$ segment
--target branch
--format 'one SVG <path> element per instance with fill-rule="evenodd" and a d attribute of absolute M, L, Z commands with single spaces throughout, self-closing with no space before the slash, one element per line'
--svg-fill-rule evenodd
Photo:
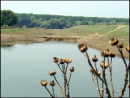
<path fill-rule="evenodd" d="M 114 98 L 114 91 L 112 79 L 112 58 L 111 56 L 111 61 L 109 65 L 109 59 L 108 57 L 108 62 L 110 74 L 110 82 L 112 93 L 112 97 Z"/>
<path fill-rule="evenodd" d="M 55 97 L 54 91 L 54 87 L 52 85 L 53 96 Z"/>
<path fill-rule="evenodd" d="M 59 64 L 57 63 L 58 66 L 62 73 L 64 73 Z"/>
<path fill-rule="evenodd" d="M 97 84 L 98 92 L 101 98 L 103 98 L 102 94 L 100 92 L 98 80 L 97 74 L 96 76 Z M 96 62 L 95 63 L 95 67 L 97 73 L 98 71 L 98 70 L 96 66 Z M 93 82 L 94 82 L 94 81 L 93 80 Z"/>
<path fill-rule="evenodd" d="M 98 74 L 93 67 L 91 63 L 88 55 L 87 52 L 84 52 L 84 55 L 86 59 L 88 62 L 88 63 L 92 69 L 93 69 L 95 74 Z M 100 80 L 103 81 L 105 81 L 99 76 L 101 75 L 97 75 Z"/>
<path fill-rule="evenodd" d="M 123 50 L 119 48 L 117 44 L 116 46 L 118 49 L 120 53 L 124 63 L 127 69 L 127 64 L 123 55 L 122 51 Z"/>
<path fill-rule="evenodd" d="M 106 80 L 106 79 L 105 75 L 106 77 L 105 72 L 105 58 L 104 56 L 104 60 L 103 73 L 103 78 L 105 82 L 104 83 L 106 87 L 106 93 L 107 93 L 109 98 L 111 98 L 111 95 L 109 90 L 108 87 Z"/>
<path fill-rule="evenodd" d="M 62 88 L 56 78 L 54 74 L 53 76 L 58 85 L 63 96 L 64 98 L 65 96 L 65 95 L 62 89 Z"/>
<path fill-rule="evenodd" d="M 52 98 L 55 98 L 51 93 L 46 86 L 44 86 Z"/>
<path fill-rule="evenodd" d="M 122 98 L 122 97 L 124 94 L 126 87 L 128 83 L 128 75 L 129 71 L 130 70 L 126 69 L 125 79 L 124 80 L 125 82 L 121 91 L 120 98 Z"/>

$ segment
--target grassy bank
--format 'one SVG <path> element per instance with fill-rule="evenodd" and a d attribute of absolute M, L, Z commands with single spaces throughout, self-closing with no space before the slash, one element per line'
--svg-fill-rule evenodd
<path fill-rule="evenodd" d="M 79 43 L 84 42 L 86 42 L 89 46 L 100 50 L 104 50 L 104 49 L 108 48 L 111 50 L 115 51 L 118 56 L 119 54 L 119 53 L 116 48 L 117 47 L 113 47 L 110 45 L 108 45 L 108 42 L 110 38 L 114 37 L 118 38 L 121 43 L 124 43 L 124 47 L 126 47 L 128 45 L 129 41 L 129 26 L 127 25 L 107 25 L 91 25 L 89 26 L 75 26 L 73 27 L 60 30 L 61 29 L 49 29 L 35 28 L 29 29 L 31 28 L 25 28 L 7 29 L 2 29 L 1 32 L 1 44 L 3 45 L 12 43 L 14 44 L 23 41 L 27 43 L 30 42 L 42 42 L 52 40 L 62 41 L 75 42 Z M 124 54 L 127 59 L 129 58 L 129 57 L 128 53 L 127 53 L 124 48 Z"/>

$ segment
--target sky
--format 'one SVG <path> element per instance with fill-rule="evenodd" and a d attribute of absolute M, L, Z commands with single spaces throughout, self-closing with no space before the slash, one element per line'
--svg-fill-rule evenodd
<path fill-rule="evenodd" d="M 16 13 L 25 13 L 42 14 L 58 15 L 71 16 L 77 16 L 94 17 L 99 17 L 116 18 L 129 18 L 129 1 L 1 1 L 1 10 L 11 10 Z"/>

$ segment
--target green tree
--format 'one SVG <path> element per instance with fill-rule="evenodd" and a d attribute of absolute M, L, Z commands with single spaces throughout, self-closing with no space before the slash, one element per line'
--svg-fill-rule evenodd
<path fill-rule="evenodd" d="M 10 10 L 1 10 L 1 26 L 5 25 L 12 26 L 17 25 L 18 19 L 17 15 L 12 11 Z"/>

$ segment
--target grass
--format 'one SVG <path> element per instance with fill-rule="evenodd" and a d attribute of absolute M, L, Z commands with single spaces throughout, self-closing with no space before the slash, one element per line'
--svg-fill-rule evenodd
<path fill-rule="evenodd" d="M 82 38 L 82 40 L 79 38 L 78 38 L 75 39 L 79 42 L 85 42 L 91 47 L 96 48 L 100 50 L 102 50 L 108 47 L 111 51 L 112 50 L 116 51 L 117 56 L 118 55 L 117 51 L 112 46 L 108 45 L 108 42 L 110 38 L 114 37 L 119 39 L 119 43 L 124 43 L 124 47 L 126 47 L 128 45 L 129 41 L 129 25 L 95 25 L 82 25 L 80 26 L 76 26 L 69 28 L 61 29 L 63 30 L 57 29 L 51 29 L 33 28 L 24 28 L 2 29 L 1 32 L 1 41 L 2 45 L 4 45 L 6 41 L 6 44 L 11 43 L 11 41 L 28 41 L 37 42 L 41 42 L 46 41 L 42 39 L 44 38 L 36 38 L 33 36 L 40 36 L 38 37 L 47 36 L 54 36 L 50 39 L 56 40 L 59 39 L 59 38 L 56 38 L 56 36 L 64 37 L 64 38 L 61 38 L 60 37 L 60 42 L 61 41 L 65 40 L 65 38 L 65 37 L 69 36 L 75 36 L 86 37 L 86 39 Z M 128 56 L 125 50 L 124 49 L 125 54 L 124 52 L 126 58 L 129 58 L 129 54 Z M 97 37 L 94 36 L 96 36 L 95 33 L 98 33 Z M 78 39 L 80 39 L 80 41 L 78 40 Z M 71 39 L 70 41 L 72 41 Z"/>

